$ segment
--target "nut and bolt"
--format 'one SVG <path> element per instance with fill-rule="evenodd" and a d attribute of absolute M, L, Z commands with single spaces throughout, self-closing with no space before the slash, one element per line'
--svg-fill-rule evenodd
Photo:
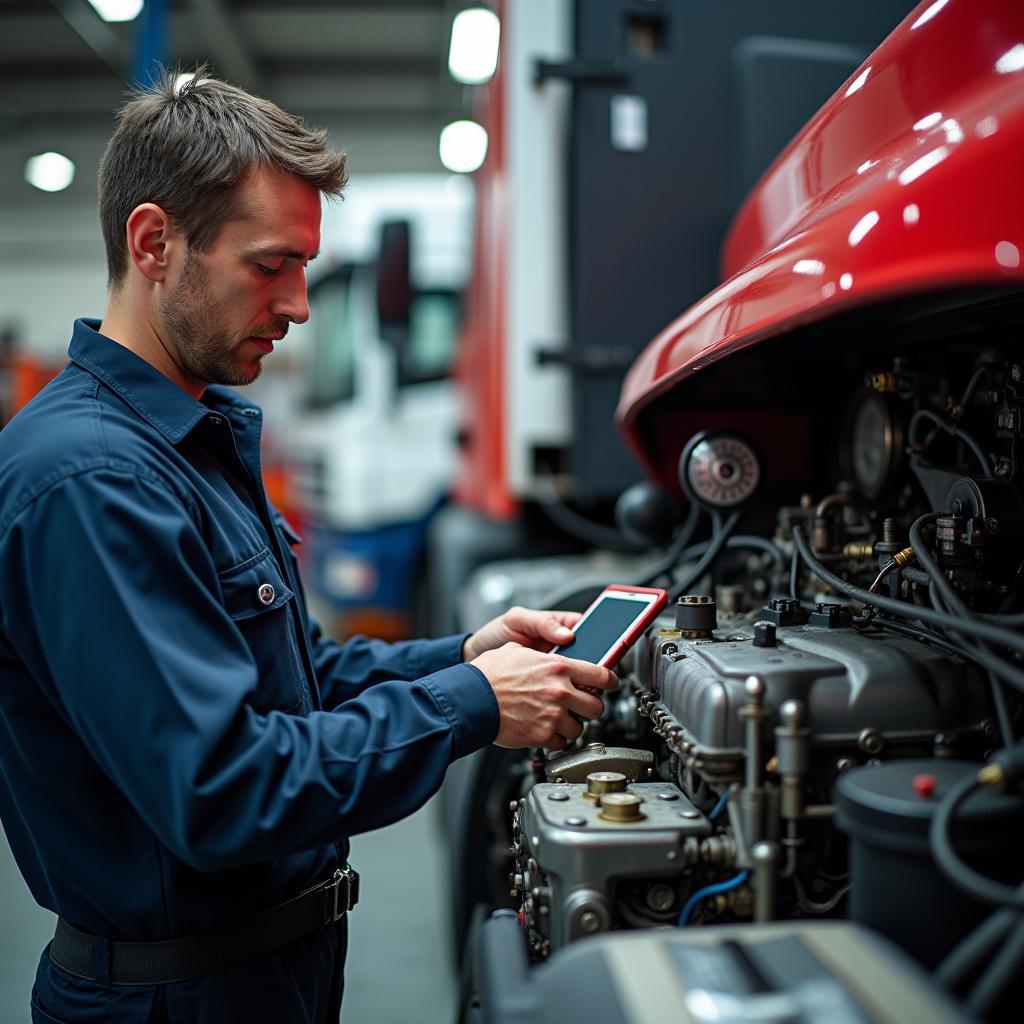
<path fill-rule="evenodd" d="M 883 736 L 877 729 L 869 728 L 865 728 L 858 734 L 857 745 L 865 753 L 873 755 L 878 753 L 883 749 L 885 741 Z"/>
<path fill-rule="evenodd" d="M 883 542 L 887 544 L 894 544 L 900 542 L 900 536 L 899 525 L 896 519 L 892 517 L 886 517 L 883 521 L 882 527 L 883 529 Z"/>
<path fill-rule="evenodd" d="M 655 884 L 648 888 L 645 894 L 645 901 L 651 910 L 657 912 L 664 912 L 672 908 L 677 899 L 673 888 L 664 884 Z"/>
<path fill-rule="evenodd" d="M 580 930 L 585 933 L 591 934 L 599 930 L 601 926 L 601 920 L 598 914 L 590 910 L 586 910 L 580 915 L 579 922 Z"/>

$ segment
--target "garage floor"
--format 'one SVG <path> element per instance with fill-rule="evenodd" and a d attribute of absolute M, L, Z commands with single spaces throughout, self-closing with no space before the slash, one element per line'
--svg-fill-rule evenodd
<path fill-rule="evenodd" d="M 450 1024 L 454 1018 L 455 984 L 448 947 L 447 920 L 439 804 L 435 800 L 407 820 L 353 840 L 351 861 L 361 875 L 361 903 L 352 916 L 342 1021 L 346 1024 Z M 5 839 L 0 842 L 0 993 L 0 1022 L 12 1024 L 29 1021 L 29 996 L 39 954 L 53 933 L 54 916 L 40 909 L 32 899 L 16 867 Z"/>

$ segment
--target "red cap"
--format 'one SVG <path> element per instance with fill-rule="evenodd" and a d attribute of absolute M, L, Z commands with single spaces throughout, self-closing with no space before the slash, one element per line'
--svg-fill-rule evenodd
<path fill-rule="evenodd" d="M 935 775 L 924 773 L 913 775 L 912 783 L 915 793 L 922 798 L 931 798 L 935 792 L 937 781 Z"/>

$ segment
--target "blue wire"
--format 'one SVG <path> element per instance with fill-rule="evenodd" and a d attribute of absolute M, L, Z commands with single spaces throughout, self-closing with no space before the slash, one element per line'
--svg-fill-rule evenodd
<path fill-rule="evenodd" d="M 726 881 L 706 886 L 693 894 L 684 906 L 680 914 L 678 922 L 679 927 L 685 926 L 694 910 L 706 897 L 729 891 L 736 888 L 745 882 L 749 874 L 748 870 L 744 869 L 732 878 Z"/>
<path fill-rule="evenodd" d="M 713 820 L 719 816 L 726 807 L 728 803 L 730 792 L 731 791 L 727 788 L 718 801 L 712 810 L 708 815 L 708 819 Z"/>

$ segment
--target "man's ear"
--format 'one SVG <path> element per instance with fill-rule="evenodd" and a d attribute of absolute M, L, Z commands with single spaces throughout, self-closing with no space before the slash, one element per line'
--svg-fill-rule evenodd
<path fill-rule="evenodd" d="M 154 203 L 144 203 L 134 208 L 126 223 L 126 240 L 130 260 L 143 276 L 153 282 L 163 282 L 183 247 L 183 240 L 165 211 Z"/>

